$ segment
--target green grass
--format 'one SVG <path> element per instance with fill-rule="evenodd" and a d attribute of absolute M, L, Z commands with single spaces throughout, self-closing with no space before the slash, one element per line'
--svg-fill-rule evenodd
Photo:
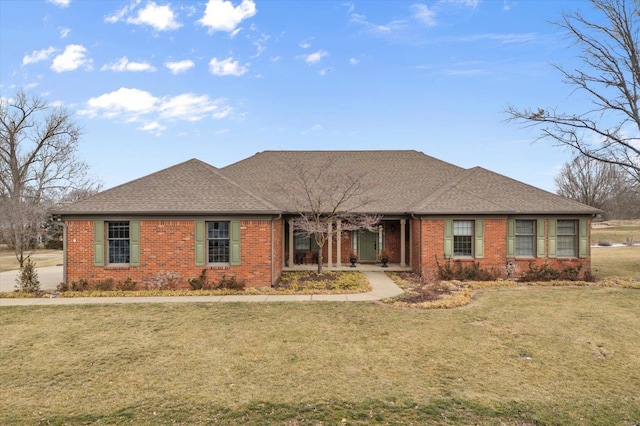
<path fill-rule="evenodd" d="M 470 306 L 449 310 L 410 310 L 369 303 L 193 304 L 0 307 L 0 424 L 273 424 L 286 425 L 357 424 L 635 424 L 640 423 L 640 309 L 640 290 L 597 288 L 541 288 L 523 287 L 480 291 Z"/>

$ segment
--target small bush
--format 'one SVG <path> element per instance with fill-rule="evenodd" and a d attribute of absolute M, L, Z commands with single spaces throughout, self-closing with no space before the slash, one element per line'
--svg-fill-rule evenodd
<path fill-rule="evenodd" d="M 631 247 L 632 245 L 633 247 L 636 242 L 636 240 L 632 237 L 626 237 L 625 241 L 625 245 Z"/>
<path fill-rule="evenodd" d="M 608 240 L 599 240 L 597 244 L 598 246 L 607 247 L 612 246 L 612 243 Z"/>
<path fill-rule="evenodd" d="M 436 263 L 438 270 L 438 277 L 440 280 L 449 281 L 455 280 L 462 281 L 493 281 L 497 279 L 498 275 L 495 271 L 486 270 L 481 268 L 478 262 L 474 262 L 468 266 L 462 266 L 462 262 L 458 260 L 454 261 L 453 267 L 449 259 L 444 265 L 440 263 L 436 256 Z"/>
<path fill-rule="evenodd" d="M 93 284 L 93 289 L 97 290 L 98 291 L 113 291 L 115 282 L 113 278 L 107 278 L 107 279 L 100 281 L 95 281 Z"/>
<path fill-rule="evenodd" d="M 61 282 L 57 285 L 56 290 L 59 292 L 66 292 L 70 290 L 70 287 L 68 283 Z"/>
<path fill-rule="evenodd" d="M 38 277 L 37 271 L 35 268 L 35 264 L 29 256 L 23 263 L 20 269 L 20 273 L 16 279 L 16 291 L 21 292 L 32 293 L 36 293 L 40 291 L 40 283 Z"/>
<path fill-rule="evenodd" d="M 70 290 L 73 291 L 78 291 L 80 292 L 88 290 L 89 286 L 89 283 L 87 279 L 81 279 L 78 281 L 72 281 L 70 286 Z"/>
<path fill-rule="evenodd" d="M 200 290 L 205 289 L 205 290 L 213 288 L 212 287 L 212 286 L 207 280 L 206 273 L 206 269 L 203 269 L 200 275 L 196 278 L 188 279 L 188 282 L 192 290 Z"/>
<path fill-rule="evenodd" d="M 153 275 L 153 277 L 146 283 L 146 289 L 159 290 L 173 290 L 179 287 L 181 282 L 181 276 L 179 273 L 160 271 Z"/>
<path fill-rule="evenodd" d="M 237 280 L 235 276 L 228 278 L 224 275 L 223 276 L 216 286 L 215 288 L 221 289 L 240 290 L 244 290 L 245 286 L 245 282 L 242 280 Z"/>
<path fill-rule="evenodd" d="M 136 290 L 137 286 L 137 282 L 134 281 L 130 278 L 128 278 L 123 281 L 119 281 L 114 288 L 118 291 L 132 291 Z"/>
<path fill-rule="evenodd" d="M 583 265 L 572 266 L 568 266 L 560 270 L 555 269 L 551 267 L 546 263 L 539 266 L 533 264 L 533 262 L 529 262 L 529 270 L 526 271 L 519 280 L 523 282 L 548 281 L 555 281 L 559 280 L 572 281 L 578 281 L 580 276 L 580 271 Z M 589 277 L 593 277 L 589 270 L 585 275 L 589 274 Z"/>

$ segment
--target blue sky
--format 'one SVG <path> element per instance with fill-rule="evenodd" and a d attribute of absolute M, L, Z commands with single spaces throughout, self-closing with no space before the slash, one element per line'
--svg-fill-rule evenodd
<path fill-rule="evenodd" d="M 248 0 L 172 1 L 2 0 L 0 4 L 0 96 L 11 97 L 21 88 L 52 103 L 67 107 L 83 130 L 79 154 L 106 189 L 194 157 L 220 168 L 263 150 L 325 150 L 414 149 L 463 167 L 480 166 L 547 190 L 555 191 L 553 177 L 572 154 L 547 142 L 534 142 L 537 132 L 506 121 L 506 106 L 574 108 L 585 100 L 570 92 L 552 63 L 575 68 L 577 52 L 565 35 L 549 21 L 559 20 L 562 10 L 580 10 L 587 16 L 593 13 L 588 2 L 575 0 L 306 1 Z"/>

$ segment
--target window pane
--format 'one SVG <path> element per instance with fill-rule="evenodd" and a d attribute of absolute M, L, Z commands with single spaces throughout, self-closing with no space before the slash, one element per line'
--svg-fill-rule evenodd
<path fill-rule="evenodd" d="M 126 240 L 109 240 L 109 263 L 130 263 L 130 245 L 129 240 Z"/>
<path fill-rule="evenodd" d="M 294 249 L 297 250 L 310 250 L 310 244 L 311 240 L 309 236 L 299 235 L 301 234 L 295 234 L 294 237 Z"/>
<path fill-rule="evenodd" d="M 454 221 L 454 236 L 473 236 L 473 221 Z"/>
<path fill-rule="evenodd" d="M 472 236 L 454 236 L 454 256 L 472 256 Z"/>
<path fill-rule="evenodd" d="M 229 240 L 219 239 L 221 240 L 209 240 L 208 248 L 209 256 L 209 263 L 229 263 Z"/>
<path fill-rule="evenodd" d="M 229 263 L 229 236 L 230 222 L 207 222 L 208 244 L 208 263 Z"/>
<path fill-rule="evenodd" d="M 557 231 L 558 235 L 576 235 L 576 225 L 577 227 L 576 221 L 572 220 L 559 220 L 558 223 L 557 227 Z"/>
<path fill-rule="evenodd" d="M 515 256 L 534 256 L 535 228 L 535 220 L 516 220 Z"/>
<path fill-rule="evenodd" d="M 129 222 L 125 221 L 121 222 L 108 222 L 107 227 L 108 251 L 108 263 L 130 263 L 130 233 Z"/>
<path fill-rule="evenodd" d="M 229 222 L 208 222 L 208 238 L 229 238 Z"/>

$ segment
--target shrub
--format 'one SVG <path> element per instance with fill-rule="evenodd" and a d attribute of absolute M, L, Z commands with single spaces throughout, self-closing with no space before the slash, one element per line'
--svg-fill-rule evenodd
<path fill-rule="evenodd" d="M 137 282 L 134 281 L 130 278 L 128 278 L 123 281 L 119 281 L 116 285 L 115 289 L 119 291 L 131 291 L 135 290 L 137 286 Z"/>
<path fill-rule="evenodd" d="M 456 280 L 461 281 L 491 281 L 496 280 L 498 275 L 495 271 L 491 270 L 482 269 L 477 261 L 467 266 L 462 266 L 462 262 L 458 260 L 454 261 L 454 265 L 452 266 L 451 261 L 447 260 L 443 266 L 436 257 L 436 263 L 438 270 L 438 279 L 446 281 Z"/>
<path fill-rule="evenodd" d="M 628 246 L 634 246 L 634 245 L 636 242 L 636 240 L 632 237 L 626 237 L 625 241 L 625 245 Z"/>
<path fill-rule="evenodd" d="M 599 246 L 608 247 L 612 245 L 612 243 L 608 240 L 601 240 L 596 244 Z"/>
<path fill-rule="evenodd" d="M 196 278 L 192 278 L 187 280 L 192 290 L 211 289 L 212 285 L 207 281 L 206 273 L 206 269 L 202 269 L 201 274 Z"/>
<path fill-rule="evenodd" d="M 81 279 L 78 281 L 72 281 L 70 287 L 71 291 L 81 291 L 79 292 L 85 291 L 89 288 L 89 284 L 87 279 Z"/>
<path fill-rule="evenodd" d="M 32 293 L 36 293 L 40 291 L 40 283 L 38 277 L 37 271 L 35 268 L 35 264 L 29 256 L 23 263 L 20 269 L 20 273 L 16 279 L 16 291 L 21 292 Z"/>
<path fill-rule="evenodd" d="M 547 281 L 565 280 L 568 281 L 578 281 L 580 276 L 580 271 L 583 265 L 572 266 L 568 266 L 560 270 L 555 269 L 551 267 L 546 263 L 539 266 L 533 264 L 533 262 L 529 262 L 529 270 L 525 271 L 520 280 L 524 282 Z M 588 270 L 584 276 L 595 279 Z"/>
<path fill-rule="evenodd" d="M 100 281 L 96 281 L 93 283 L 93 287 L 95 290 L 102 291 L 112 291 L 115 283 L 113 278 L 107 278 L 107 279 Z"/>
<path fill-rule="evenodd" d="M 242 280 L 237 280 L 235 276 L 228 278 L 224 275 L 223 276 L 215 288 L 223 289 L 238 290 L 244 290 L 245 286 L 245 282 Z"/>
<path fill-rule="evenodd" d="M 56 290 L 59 292 L 65 292 L 69 291 L 70 287 L 68 283 L 61 282 L 57 285 Z"/>
<path fill-rule="evenodd" d="M 179 287 L 181 280 L 181 276 L 179 273 L 160 271 L 153 275 L 153 276 L 146 284 L 147 289 L 164 290 L 173 290 Z"/>

